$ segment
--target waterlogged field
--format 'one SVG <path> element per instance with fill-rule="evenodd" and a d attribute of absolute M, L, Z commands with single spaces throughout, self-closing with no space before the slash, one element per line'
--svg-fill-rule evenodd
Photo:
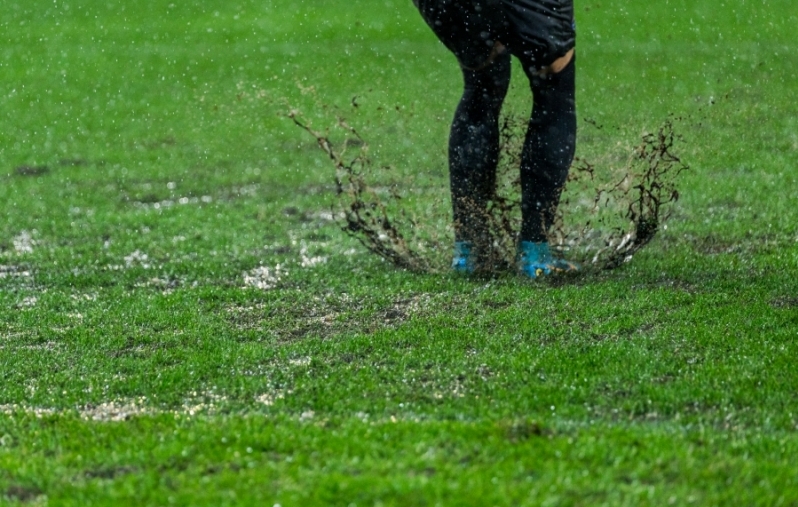
<path fill-rule="evenodd" d="M 331 165 L 314 140 L 286 117 L 293 108 L 320 130 L 344 116 L 366 139 L 377 168 L 375 185 L 398 188 L 425 230 L 447 237 L 446 135 L 461 83 L 455 63 L 405 0 L 379 0 L 140 2 L 3 0 L 0 11 L 0 505 L 798 505 L 798 207 L 798 67 L 793 0 L 745 1 L 577 2 L 580 156 L 600 169 L 622 161 L 643 136 L 671 118 L 683 140 L 674 148 L 691 169 L 682 175 L 672 219 L 650 245 L 621 268 L 533 284 L 508 274 L 477 280 L 396 270 L 340 231 Z M 523 114 L 530 107 L 525 84 L 516 78 L 507 109 Z"/>

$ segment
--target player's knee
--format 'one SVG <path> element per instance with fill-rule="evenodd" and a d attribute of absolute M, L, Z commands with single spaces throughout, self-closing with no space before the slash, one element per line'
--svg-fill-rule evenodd
<path fill-rule="evenodd" d="M 547 74 L 557 74 L 561 72 L 566 68 L 573 58 L 574 54 L 574 49 L 571 49 L 563 56 L 554 61 L 550 66 L 545 69 Z"/>

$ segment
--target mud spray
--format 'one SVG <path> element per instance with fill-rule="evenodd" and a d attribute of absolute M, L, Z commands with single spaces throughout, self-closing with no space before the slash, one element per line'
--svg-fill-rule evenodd
<path fill-rule="evenodd" d="M 673 150 L 680 138 L 674 130 L 674 119 L 668 119 L 654 132 L 646 133 L 624 153 L 616 154 L 600 164 L 578 157 L 572 166 L 558 209 L 555 223 L 549 232 L 549 244 L 562 256 L 581 263 L 588 271 L 613 269 L 631 260 L 635 253 L 649 244 L 668 219 L 673 205 L 678 199 L 677 178 L 688 168 Z M 366 249 L 398 267 L 416 272 L 438 272 L 447 267 L 452 243 L 450 231 L 431 230 L 436 221 L 415 219 L 410 211 L 402 206 L 403 195 L 393 186 L 387 189 L 370 185 L 379 169 L 369 157 L 369 145 L 357 130 L 340 117 L 333 128 L 343 132 L 346 141 L 333 145 L 329 128 L 323 132 L 313 129 L 297 110 L 288 114 L 295 124 L 314 137 L 320 149 L 328 156 L 334 167 L 339 209 L 334 214 L 342 217 L 341 229 L 360 242 Z M 497 272 L 514 269 L 515 250 L 521 221 L 520 206 L 520 153 L 527 122 L 518 115 L 506 115 L 501 122 L 501 154 L 497 174 L 497 189 L 486 210 L 481 212 L 490 232 L 490 271 Z M 593 122 L 586 125 L 600 130 Z M 449 214 L 448 208 L 438 212 Z"/>

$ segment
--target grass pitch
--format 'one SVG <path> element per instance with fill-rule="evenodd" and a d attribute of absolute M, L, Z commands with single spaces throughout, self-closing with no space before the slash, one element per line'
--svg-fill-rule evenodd
<path fill-rule="evenodd" d="M 0 505 L 798 505 L 798 369 L 798 244 L 795 166 L 798 161 L 798 67 L 791 0 L 755 5 L 749 2 L 577 3 L 580 156 L 602 162 L 671 115 L 681 118 L 682 154 L 690 166 L 673 219 L 649 247 L 620 269 L 555 283 L 528 283 L 507 275 L 488 281 L 394 271 L 344 236 L 334 222 L 331 168 L 313 143 L 284 116 L 293 106 L 321 127 L 343 112 L 369 137 L 374 158 L 392 165 L 385 182 L 417 189 L 407 206 L 419 213 L 446 208 L 445 138 L 461 82 L 456 65 L 406 1 L 329 0 L 312 5 L 282 0 L 182 3 L 8 0 L 0 5 L 0 407 Z M 528 110 L 526 86 L 517 71 L 508 108 Z"/>

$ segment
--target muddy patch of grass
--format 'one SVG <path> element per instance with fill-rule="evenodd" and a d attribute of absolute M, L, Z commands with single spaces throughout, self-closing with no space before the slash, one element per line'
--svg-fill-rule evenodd
<path fill-rule="evenodd" d="M 90 480 L 113 480 L 120 477 L 139 472 L 138 468 L 130 466 L 121 466 L 117 467 L 110 466 L 106 467 L 88 470 L 83 473 L 83 477 Z"/>
<path fill-rule="evenodd" d="M 715 233 L 699 236 L 688 235 L 684 238 L 694 251 L 704 256 L 714 256 L 728 254 L 746 254 L 763 253 L 777 249 L 789 248 L 794 242 L 793 237 L 764 233 L 754 233 L 750 231 L 744 235 L 736 237 L 723 237 Z"/>
<path fill-rule="evenodd" d="M 7 487 L 3 494 L 4 497 L 11 501 L 15 501 L 23 503 L 29 503 L 35 501 L 45 493 L 38 486 L 28 485 L 20 485 L 16 484 Z"/>
<path fill-rule="evenodd" d="M 49 167 L 44 165 L 39 166 L 27 165 L 22 165 L 14 168 L 14 173 L 16 176 L 27 177 L 33 177 L 42 176 L 48 174 L 50 171 Z"/>
<path fill-rule="evenodd" d="M 668 290 L 690 294 L 696 294 L 700 292 L 700 288 L 693 283 L 683 280 L 668 278 L 665 278 L 645 283 L 636 284 L 631 287 L 635 290 L 644 291 L 650 291 L 660 289 Z"/>
<path fill-rule="evenodd" d="M 262 303 L 249 306 L 230 305 L 225 309 L 227 323 L 241 331 L 254 332 L 275 338 L 278 342 L 289 343 L 307 338 L 331 338 L 339 335 L 356 333 L 371 334 L 381 329 L 395 328 L 417 315 L 421 314 L 430 303 L 431 296 L 427 294 L 419 294 L 397 297 L 387 302 L 378 302 L 371 300 L 359 300 L 348 294 L 318 295 L 307 301 L 286 305 L 273 306 Z"/>
<path fill-rule="evenodd" d="M 777 309 L 793 309 L 798 308 L 798 296 L 784 296 L 770 300 L 770 306 Z"/>
<path fill-rule="evenodd" d="M 81 158 L 63 158 L 58 161 L 58 165 L 62 167 L 80 167 L 88 165 L 90 163 L 86 160 Z"/>
<path fill-rule="evenodd" d="M 693 250 L 703 255 L 714 255 L 736 253 L 744 248 L 740 243 L 724 238 L 719 237 L 715 235 L 708 235 L 706 236 L 692 238 L 689 240 Z"/>

